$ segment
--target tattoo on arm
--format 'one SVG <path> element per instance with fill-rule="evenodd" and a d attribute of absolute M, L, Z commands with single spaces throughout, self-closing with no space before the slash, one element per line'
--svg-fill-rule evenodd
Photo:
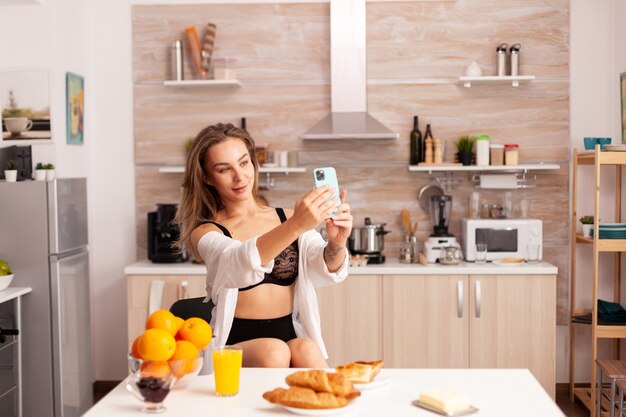
<path fill-rule="evenodd" d="M 346 247 L 335 244 L 329 242 L 324 250 L 324 259 L 327 264 L 333 263 L 333 262 L 337 261 L 338 257 L 345 254 L 344 248 Z"/>

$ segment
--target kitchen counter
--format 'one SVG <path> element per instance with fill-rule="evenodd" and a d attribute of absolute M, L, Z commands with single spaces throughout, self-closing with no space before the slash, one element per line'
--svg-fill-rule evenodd
<path fill-rule="evenodd" d="M 483 264 L 478 264 L 471 262 L 462 262 L 458 265 L 429 264 L 425 266 L 418 264 L 404 264 L 394 260 L 380 265 L 369 265 L 361 267 L 349 267 L 349 275 L 356 275 L 553 275 L 558 273 L 558 267 L 547 262 L 532 264 L 527 263 L 507 266 L 503 265 L 496 265 L 490 262 Z M 205 265 L 189 263 L 161 264 L 153 263 L 147 260 L 142 260 L 127 266 L 124 271 L 126 275 L 206 275 Z"/>

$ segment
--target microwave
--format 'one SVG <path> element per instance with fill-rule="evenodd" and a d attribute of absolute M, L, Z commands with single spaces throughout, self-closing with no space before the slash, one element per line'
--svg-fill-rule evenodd
<path fill-rule="evenodd" d="M 532 243 L 539 244 L 540 250 L 538 259 L 542 259 L 542 221 L 538 219 L 464 219 L 462 228 L 463 238 L 463 249 L 466 261 L 475 261 L 476 243 L 487 243 L 487 260 L 491 261 L 506 258 L 527 258 L 527 244 Z"/>

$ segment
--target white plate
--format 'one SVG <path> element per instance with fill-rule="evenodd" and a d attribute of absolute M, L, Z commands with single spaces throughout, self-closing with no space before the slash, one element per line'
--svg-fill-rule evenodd
<path fill-rule="evenodd" d="M 348 413 L 356 409 L 357 405 L 357 400 L 353 400 L 345 406 L 340 408 L 322 409 L 309 409 L 292 407 L 276 404 L 295 414 L 303 415 L 308 416 L 329 416 L 343 414 Z"/>
<path fill-rule="evenodd" d="M 525 261 L 517 263 L 502 262 L 501 260 L 494 260 L 491 262 L 495 265 L 500 266 L 518 266 L 522 265 L 526 263 Z"/>
<path fill-rule="evenodd" d="M 385 375 L 379 374 L 372 382 L 365 384 L 353 383 L 354 387 L 359 390 L 366 390 L 379 388 L 387 384 L 389 381 L 391 377 L 387 375 Z"/>
<path fill-rule="evenodd" d="M 605 145 L 605 149 L 609 151 L 626 151 L 626 144 L 618 145 L 620 144 L 617 144 L 613 145 Z"/>

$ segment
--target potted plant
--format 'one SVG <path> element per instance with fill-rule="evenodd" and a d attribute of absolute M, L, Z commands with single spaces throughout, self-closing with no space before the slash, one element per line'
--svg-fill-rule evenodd
<path fill-rule="evenodd" d="M 460 137 L 456 143 L 458 160 L 465 166 L 471 165 L 472 157 L 472 151 L 474 143 L 474 139 L 469 137 L 468 134 Z"/>
<path fill-rule="evenodd" d="M 38 181 L 45 181 L 46 179 L 46 169 L 44 164 L 40 162 L 39 161 L 36 165 L 35 172 L 35 180 Z"/>
<path fill-rule="evenodd" d="M 585 215 L 581 217 L 580 217 L 579 221 L 581 222 L 582 226 L 582 233 L 584 237 L 592 237 L 593 226 L 594 222 L 594 216 L 592 215 Z"/>
<path fill-rule="evenodd" d="M 14 160 L 9 160 L 6 165 L 6 169 L 4 171 L 5 177 L 7 182 L 16 182 L 17 176 L 17 162 Z"/>
<path fill-rule="evenodd" d="M 46 173 L 46 181 L 53 181 L 55 177 L 55 167 L 52 163 L 48 163 L 45 165 Z"/>

